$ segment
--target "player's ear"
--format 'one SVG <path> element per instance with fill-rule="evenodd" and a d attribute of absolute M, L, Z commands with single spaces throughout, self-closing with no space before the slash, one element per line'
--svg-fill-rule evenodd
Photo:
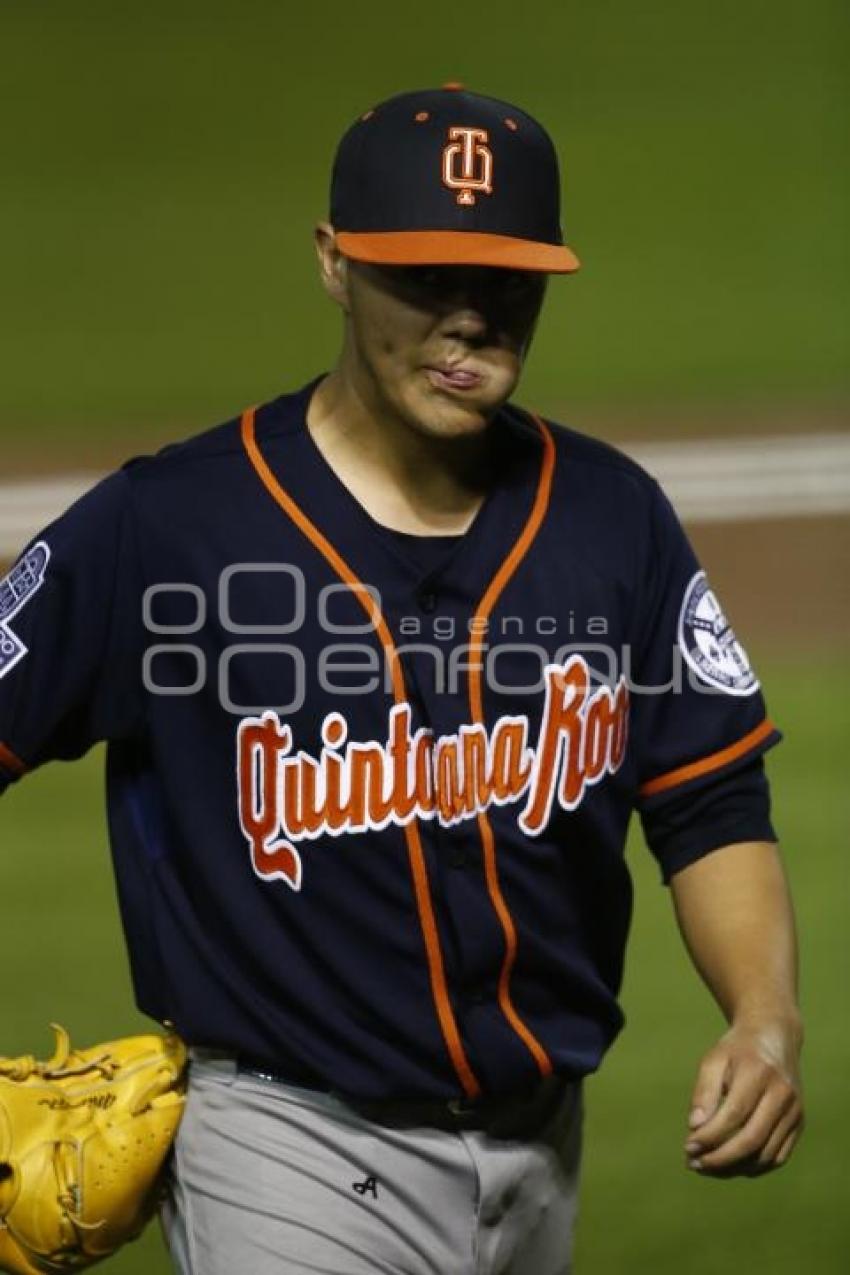
<path fill-rule="evenodd" d="M 314 239 L 322 283 L 326 293 L 346 311 L 348 310 L 347 261 L 337 246 L 334 227 L 329 222 L 319 222 L 315 228 Z"/>

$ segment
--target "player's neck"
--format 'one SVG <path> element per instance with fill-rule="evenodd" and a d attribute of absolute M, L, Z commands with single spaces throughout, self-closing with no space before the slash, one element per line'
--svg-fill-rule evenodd
<path fill-rule="evenodd" d="M 398 530 L 419 534 L 452 534 L 465 532 L 483 502 L 489 487 L 486 440 L 482 439 L 445 441 L 422 436 L 386 411 L 380 411 L 338 368 L 317 387 L 308 409 L 307 426 L 317 446 L 343 483 L 375 519 Z"/>

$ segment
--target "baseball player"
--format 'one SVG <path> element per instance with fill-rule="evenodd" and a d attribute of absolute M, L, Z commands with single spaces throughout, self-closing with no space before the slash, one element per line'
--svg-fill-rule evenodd
<path fill-rule="evenodd" d="M 770 818 L 762 754 L 778 740 L 754 674 L 667 500 L 648 474 L 613 448 L 543 419 L 513 399 L 551 274 L 571 274 L 580 263 L 561 238 L 557 156 L 543 127 L 517 107 L 452 86 L 400 95 L 364 113 L 341 139 L 333 168 L 330 219 L 315 230 L 321 281 L 342 317 L 342 347 L 331 371 L 194 439 L 124 465 L 33 541 L 1 589 L 0 775 L 5 786 L 52 758 L 74 758 L 107 739 L 109 821 L 118 892 L 139 1008 L 175 1025 L 194 1060 L 164 1218 L 173 1261 L 183 1275 L 322 1271 L 326 1275 L 562 1275 L 569 1270 L 579 1164 L 583 1077 L 595 1070 L 623 1023 L 617 1000 L 632 898 L 623 850 L 630 814 L 637 809 L 692 958 L 729 1024 L 699 1062 L 682 1138 L 686 1165 L 702 1175 L 760 1174 L 786 1162 L 801 1128 L 793 917 Z"/>

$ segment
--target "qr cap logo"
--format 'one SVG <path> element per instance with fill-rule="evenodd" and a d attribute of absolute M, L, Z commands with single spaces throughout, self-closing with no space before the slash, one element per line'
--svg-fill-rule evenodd
<path fill-rule="evenodd" d="M 703 681 L 732 695 L 746 696 L 755 692 L 759 685 L 744 649 L 738 641 L 725 616 L 714 592 L 710 588 L 704 571 L 700 571 L 692 577 L 686 589 L 679 619 L 678 636 L 679 645 L 688 664 Z"/>
<path fill-rule="evenodd" d="M 443 151 L 443 182 L 450 189 L 457 191 L 456 202 L 462 206 L 471 206 L 476 204 L 476 192 L 491 195 L 493 188 L 493 154 L 488 146 L 489 136 L 487 130 L 452 125 L 447 132 L 449 140 Z"/>

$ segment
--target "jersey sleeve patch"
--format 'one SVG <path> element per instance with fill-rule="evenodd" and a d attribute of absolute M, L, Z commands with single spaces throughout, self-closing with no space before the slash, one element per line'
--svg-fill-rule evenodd
<path fill-rule="evenodd" d="M 0 583 L 0 680 L 7 675 L 11 670 L 27 653 L 28 649 L 15 633 L 10 622 L 27 604 L 43 585 L 50 556 L 50 549 L 45 541 L 39 541 L 30 548 Z M 4 760 L 0 752 L 0 764 Z"/>
<path fill-rule="evenodd" d="M 759 684 L 746 653 L 728 622 L 716 596 L 710 587 L 704 569 L 693 575 L 686 587 L 678 623 L 678 642 L 681 652 L 688 664 L 702 681 L 731 695 L 748 696 L 758 690 Z"/>

